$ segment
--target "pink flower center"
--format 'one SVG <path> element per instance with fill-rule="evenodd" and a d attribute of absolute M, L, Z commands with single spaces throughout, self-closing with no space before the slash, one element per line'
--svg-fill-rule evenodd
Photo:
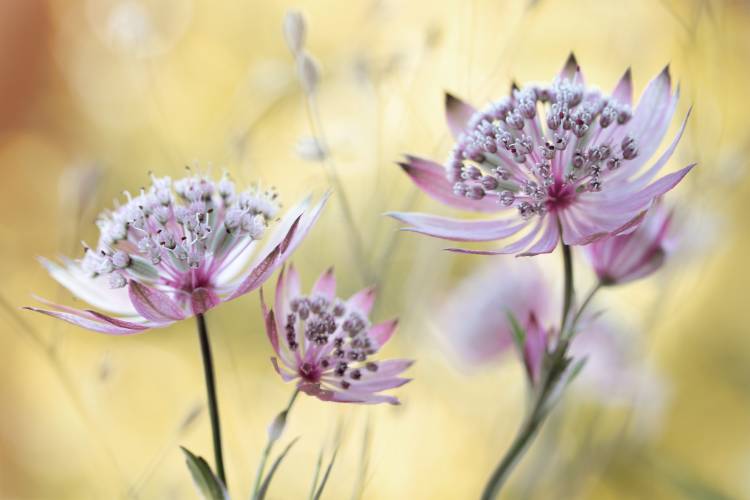
<path fill-rule="evenodd" d="M 556 182 L 547 189 L 546 209 L 551 213 L 562 210 L 569 206 L 575 199 L 576 195 L 574 187 L 568 183 Z"/>

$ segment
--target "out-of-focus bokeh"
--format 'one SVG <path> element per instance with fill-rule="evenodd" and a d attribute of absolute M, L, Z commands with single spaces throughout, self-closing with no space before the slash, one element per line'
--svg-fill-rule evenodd
<path fill-rule="evenodd" d="M 374 320 L 401 316 L 400 329 L 385 355 L 416 358 L 412 383 L 397 390 L 402 407 L 352 407 L 300 397 L 285 437 L 302 436 L 277 474 L 268 498 L 306 498 L 320 449 L 330 455 L 338 439 L 342 444 L 325 497 L 333 499 L 458 499 L 478 497 L 485 480 L 512 438 L 525 409 L 522 367 L 512 356 L 476 370 L 463 367 L 442 330 L 439 312 L 454 287 L 486 262 L 483 258 L 445 253 L 443 242 L 396 232 L 397 223 L 380 215 L 386 210 L 419 209 L 448 212 L 415 190 L 394 163 L 405 152 L 441 158 L 451 147 L 442 109 L 445 89 L 479 104 L 504 95 L 512 80 L 550 80 L 573 49 L 589 80 L 608 90 L 631 65 L 637 94 L 667 62 L 681 87 L 680 117 L 693 105 L 693 116 L 670 167 L 700 164 L 668 198 L 678 211 L 679 251 L 663 270 L 650 279 L 603 293 L 597 305 L 621 326 L 615 346 L 589 346 L 593 359 L 587 379 L 577 381 L 513 476 L 507 498 L 749 498 L 750 489 L 750 310 L 747 305 L 750 203 L 748 102 L 750 5 L 740 0 L 527 1 L 483 0 L 454 1 L 234 0 L 7 0 L 0 3 L 0 272 L 2 361 L 0 371 L 0 497 L 9 499 L 196 498 L 178 444 L 210 458 L 211 444 L 195 325 L 190 321 L 130 338 L 106 337 L 18 309 L 39 295 L 68 304 L 76 303 L 38 264 L 36 256 L 81 255 L 81 240 L 96 240 L 95 214 L 148 182 L 148 171 L 178 177 L 189 164 L 218 174 L 227 169 L 240 184 L 258 181 L 277 186 L 287 207 L 310 190 L 321 193 L 330 186 L 324 168 L 311 158 L 306 102 L 280 27 L 286 10 L 301 9 L 308 22 L 307 46 L 323 71 L 316 106 L 364 244 L 357 256 L 336 195 L 293 260 L 308 285 L 327 266 L 335 264 L 343 294 L 375 281 L 381 289 Z M 272 370 L 256 293 L 210 311 L 231 491 L 237 499 L 248 495 L 270 420 L 283 408 L 292 390 Z M 538 258 L 553 276 L 559 265 L 559 254 Z M 581 284 L 586 282 L 585 260 L 576 261 Z"/>

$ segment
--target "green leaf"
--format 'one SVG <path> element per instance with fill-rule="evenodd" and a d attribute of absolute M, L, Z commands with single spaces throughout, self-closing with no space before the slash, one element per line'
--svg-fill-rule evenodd
<path fill-rule="evenodd" d="M 574 380 L 580 373 L 585 366 L 588 360 L 587 356 L 576 361 L 572 368 L 571 368 L 566 380 L 565 383 L 566 386 L 573 382 Z"/>
<path fill-rule="evenodd" d="M 309 495 L 309 500 L 313 500 L 315 497 L 316 488 L 317 486 L 320 473 L 322 466 L 323 452 L 322 448 L 319 453 L 317 461 L 312 484 Z"/>
<path fill-rule="evenodd" d="M 262 500 L 264 499 L 273 477 L 276 471 L 280 464 L 292 447 L 298 440 L 300 438 L 296 438 L 290 442 L 273 463 L 260 488 L 257 495 L 257 500 Z"/>
<path fill-rule="evenodd" d="M 510 323 L 513 340 L 515 345 L 518 350 L 519 354 L 523 355 L 524 351 L 525 343 L 525 336 L 526 334 L 515 316 L 510 310 L 506 310 L 506 314 Z"/>
<path fill-rule="evenodd" d="M 338 450 L 338 446 L 333 454 L 331 459 L 327 467 L 324 475 L 316 493 L 313 500 L 320 500 L 321 497 L 331 472 L 337 456 Z"/>
<path fill-rule="evenodd" d="M 180 447 L 184 454 L 186 459 L 186 463 L 192 476 L 195 485 L 202 497 L 206 500 L 229 500 L 228 492 L 223 484 L 213 473 L 209 465 L 202 457 L 196 456 L 184 447 Z"/>

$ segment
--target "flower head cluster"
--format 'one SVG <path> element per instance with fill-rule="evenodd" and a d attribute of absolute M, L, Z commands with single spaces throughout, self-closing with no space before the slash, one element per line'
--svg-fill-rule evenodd
<path fill-rule="evenodd" d="M 397 326 L 397 319 L 372 325 L 368 319 L 376 294 L 371 288 L 360 291 L 345 301 L 336 297 L 336 283 L 332 268 L 320 276 L 309 295 L 302 295 L 298 273 L 291 266 L 286 274 L 282 271 L 277 284 L 274 309 L 270 311 L 262 300 L 262 305 L 268 336 L 277 357 L 272 358 L 273 365 L 284 381 L 296 380 L 299 390 L 325 401 L 360 403 L 399 403 L 397 398 L 379 392 L 406 384 L 410 379 L 398 376 L 412 365 L 412 361 L 401 359 L 379 361 L 372 358 L 392 336 Z"/>
<path fill-rule="evenodd" d="M 516 241 L 497 250 L 483 253 L 518 253 L 529 255 L 552 252 L 560 239 L 567 245 L 584 245 L 605 237 L 622 233 L 636 226 L 655 198 L 674 188 L 693 166 L 654 179 L 673 153 L 685 128 L 685 121 L 670 145 L 650 167 L 644 168 L 658 148 L 675 112 L 679 91 L 673 93 L 668 67 L 650 83 L 636 108 L 632 110 L 632 86 L 629 69 L 609 96 L 585 85 L 581 71 L 572 55 L 558 77 L 549 84 L 534 84 L 519 88 L 514 85 L 510 95 L 479 110 L 448 94 L 446 101 L 447 120 L 456 142 L 444 167 L 426 159 L 411 157 L 401 166 L 420 188 L 438 200 L 456 208 L 481 212 L 510 212 L 509 217 L 489 220 L 459 220 L 416 213 L 393 213 L 394 217 L 408 224 L 410 230 L 454 241 L 492 241 L 518 236 Z"/>
<path fill-rule="evenodd" d="M 50 304 L 54 310 L 32 309 L 93 330 L 114 334 L 137 333 L 153 327 L 162 327 L 192 315 L 203 313 L 224 301 L 233 299 L 260 286 L 300 243 L 319 215 L 326 198 L 310 209 L 308 200 L 291 210 L 279 221 L 280 206 L 275 190 L 255 187 L 239 192 L 227 175 L 217 182 L 205 176 L 194 174 L 173 182 L 169 177 L 152 177 L 152 185 L 134 196 L 126 192 L 126 202 L 100 215 L 98 222 L 100 236 L 96 247 L 85 247 L 84 257 L 77 261 L 66 260 L 64 266 L 45 260 L 41 261 L 53 277 L 79 298 L 118 317 L 91 310 L 81 310 Z M 276 226 L 270 235 L 265 235 L 271 226 Z M 260 240 L 267 240 L 260 250 Z"/>

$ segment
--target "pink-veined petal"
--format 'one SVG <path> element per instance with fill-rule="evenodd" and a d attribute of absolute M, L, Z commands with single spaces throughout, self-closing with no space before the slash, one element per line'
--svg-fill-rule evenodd
<path fill-rule="evenodd" d="M 320 389 L 316 391 L 310 390 L 306 390 L 300 386 L 300 390 L 316 397 L 324 401 L 344 403 L 374 404 L 387 403 L 394 405 L 400 404 L 398 398 L 389 395 L 366 393 L 356 393 L 349 391 L 335 391 Z"/>
<path fill-rule="evenodd" d="M 383 361 L 377 361 L 377 371 L 372 374 L 372 378 L 387 378 L 396 376 L 408 369 L 414 364 L 414 360 L 402 359 L 391 359 Z"/>
<path fill-rule="evenodd" d="M 411 226 L 401 230 L 415 232 L 435 237 L 456 241 L 493 241 L 513 235 L 527 225 L 526 221 L 518 221 L 513 219 L 505 220 L 468 220 L 456 219 L 420 213 L 392 212 L 387 215 Z"/>
<path fill-rule="evenodd" d="M 445 250 L 450 252 L 470 254 L 481 255 L 500 255 L 515 254 L 522 251 L 528 247 L 537 236 L 547 216 L 545 216 L 538 219 L 538 221 L 531 231 L 518 240 L 501 248 L 494 250 L 476 250 L 457 248 L 446 248 Z"/>
<path fill-rule="evenodd" d="M 236 287 L 227 300 L 231 300 L 242 295 L 246 294 L 262 285 L 267 275 L 268 271 L 279 258 L 280 251 L 278 245 L 258 265 L 254 267 L 238 286 Z"/>
<path fill-rule="evenodd" d="M 273 366 L 276 371 L 282 378 L 283 382 L 289 382 L 297 378 L 297 376 L 289 373 L 283 369 L 279 366 L 277 358 L 271 357 L 271 362 Z"/>
<path fill-rule="evenodd" d="M 165 326 L 170 323 L 165 323 L 158 325 L 144 325 L 124 322 L 115 318 L 107 318 L 112 321 L 97 318 L 88 311 L 80 311 L 80 315 L 62 311 L 53 311 L 32 307 L 24 307 L 24 309 L 43 314 L 56 318 L 86 329 L 103 333 L 114 335 L 129 335 L 141 333 L 151 328 Z M 128 326 L 123 326 L 128 323 Z"/>
<path fill-rule="evenodd" d="M 128 291 L 130 299 L 138 313 L 147 319 L 156 322 L 164 322 L 180 320 L 185 318 L 185 313 L 179 305 L 165 293 L 153 288 L 141 284 L 134 280 L 130 280 L 128 284 Z"/>
<path fill-rule="evenodd" d="M 374 287 L 368 287 L 356 293 L 347 300 L 347 307 L 354 308 L 366 316 L 369 315 L 376 298 L 376 291 Z"/>
<path fill-rule="evenodd" d="M 319 277 L 313 287 L 312 294 L 322 296 L 331 301 L 335 298 L 336 288 L 336 279 L 335 279 L 333 267 L 331 267 Z"/>
<path fill-rule="evenodd" d="M 545 230 L 535 244 L 523 253 L 519 254 L 519 256 L 532 256 L 552 252 L 556 247 L 559 240 L 559 228 L 556 220 L 548 216 L 545 226 Z"/>
<path fill-rule="evenodd" d="M 466 128 L 471 117 L 476 111 L 476 109 L 462 100 L 446 92 L 445 95 L 445 109 L 447 122 L 454 139 L 458 140 L 461 136 Z"/>
<path fill-rule="evenodd" d="M 107 276 L 92 278 L 85 273 L 78 262 L 64 259 L 64 267 L 45 258 L 39 258 L 39 262 L 43 265 L 49 274 L 54 279 L 78 298 L 97 308 L 116 314 L 126 316 L 133 316 L 137 313 L 130 301 L 126 290 L 119 288 L 114 290 L 109 286 Z"/>
<path fill-rule="evenodd" d="M 409 378 L 390 377 L 390 378 L 370 380 L 366 381 L 351 381 L 351 387 L 346 390 L 356 393 L 372 393 L 400 387 L 413 380 Z"/>
<path fill-rule="evenodd" d="M 610 234 L 611 228 L 599 226 L 586 217 L 586 213 L 572 206 L 558 212 L 558 216 L 562 230 L 562 242 L 568 245 L 583 245 L 591 243 Z"/>
<path fill-rule="evenodd" d="M 620 104 L 632 105 L 632 98 L 633 90 L 632 85 L 631 68 L 627 68 L 627 69 L 612 92 L 612 97 L 616 99 Z"/>
<path fill-rule="evenodd" d="M 560 79 L 569 79 L 577 83 L 582 85 L 585 83 L 581 69 L 573 52 L 571 52 L 566 60 L 564 65 L 559 74 Z"/>
<path fill-rule="evenodd" d="M 481 212 L 497 212 L 507 209 L 493 198 L 487 197 L 480 200 L 473 200 L 453 193 L 453 184 L 446 177 L 446 171 L 441 165 L 429 160 L 407 155 L 407 161 L 399 163 L 401 167 L 418 187 L 435 200 L 457 209 Z"/>
<path fill-rule="evenodd" d="M 687 123 L 692 111 L 692 106 L 688 111 L 683 121 L 679 130 L 668 147 L 651 167 L 638 177 L 629 183 L 628 188 L 631 189 L 638 189 L 646 185 L 663 167 L 671 157 L 680 141 L 685 130 Z"/>
<path fill-rule="evenodd" d="M 264 299 L 263 289 L 261 287 L 260 292 L 260 299 L 262 312 L 265 324 L 265 327 L 267 335 L 274 351 L 278 355 L 279 353 L 279 342 L 277 325 L 273 311 L 269 311 Z"/>
<path fill-rule="evenodd" d="M 642 210 L 648 208 L 653 200 L 667 192 L 676 186 L 696 164 L 692 164 L 677 171 L 663 176 L 646 187 L 635 193 L 629 194 L 616 202 L 619 209 L 623 212 Z"/>
<path fill-rule="evenodd" d="M 202 314 L 222 303 L 220 297 L 213 291 L 207 288 L 200 287 L 194 290 L 191 294 L 191 307 L 194 314 Z"/>
<path fill-rule="evenodd" d="M 395 331 L 398 325 L 398 319 L 391 320 L 380 323 L 371 327 L 368 333 L 369 338 L 376 342 L 378 350 L 386 344 Z"/>

